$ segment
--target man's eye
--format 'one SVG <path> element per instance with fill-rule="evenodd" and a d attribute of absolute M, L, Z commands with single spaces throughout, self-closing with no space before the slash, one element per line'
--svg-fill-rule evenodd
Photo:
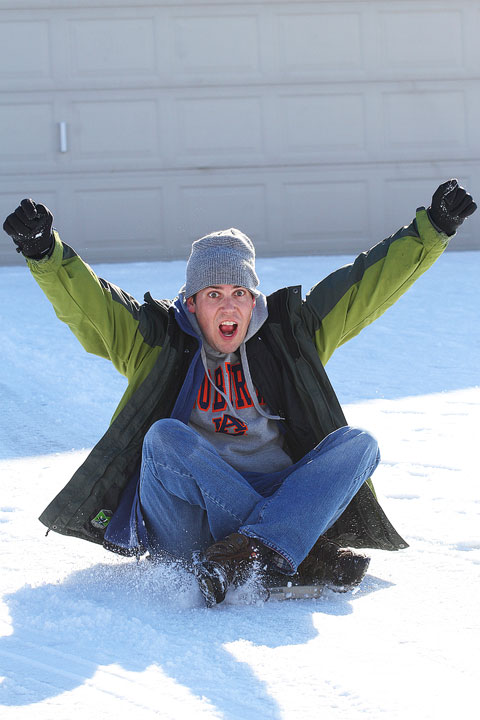
<path fill-rule="evenodd" d="M 243 296 L 245 295 L 245 291 L 243 290 L 237 290 L 236 293 L 237 296 Z"/>

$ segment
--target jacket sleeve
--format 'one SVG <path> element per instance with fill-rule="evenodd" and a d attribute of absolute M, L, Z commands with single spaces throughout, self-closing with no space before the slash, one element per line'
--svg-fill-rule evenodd
<path fill-rule="evenodd" d="M 148 341 L 149 330 L 148 313 L 133 297 L 116 286 L 101 279 L 94 272 L 69 246 L 61 242 L 58 232 L 54 231 L 55 243 L 53 252 L 49 258 L 38 261 L 28 259 L 27 263 L 35 279 L 52 304 L 58 318 L 69 326 L 86 351 L 111 360 L 117 370 L 130 379 L 145 358 L 152 350 L 152 345 Z"/>
<path fill-rule="evenodd" d="M 429 220 L 426 210 L 420 207 L 413 222 L 366 252 L 360 254 L 354 262 L 335 271 L 311 289 L 303 305 L 303 318 L 309 333 L 314 339 L 317 351 L 323 364 L 327 362 L 336 348 L 352 338 L 389 308 L 435 261 L 443 252 L 448 243 L 449 237 L 436 231 Z"/>

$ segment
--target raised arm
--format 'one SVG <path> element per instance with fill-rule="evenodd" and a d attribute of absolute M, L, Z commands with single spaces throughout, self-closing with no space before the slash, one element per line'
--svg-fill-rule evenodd
<path fill-rule="evenodd" d="M 53 216 L 45 206 L 36 204 L 31 200 L 23 200 L 21 204 L 5 221 L 4 229 L 12 238 L 26 259 L 33 276 L 52 304 L 59 319 L 66 323 L 87 351 L 111 360 L 117 370 L 127 377 L 131 377 L 147 354 L 152 351 L 154 344 L 150 339 L 150 312 L 139 304 L 133 297 L 116 286 L 101 279 L 94 272 L 70 247 L 62 242 L 56 230 L 52 230 Z M 158 331 L 157 327 L 155 347 L 158 341 Z"/>
<path fill-rule="evenodd" d="M 476 210 L 476 205 L 469 194 L 453 179 L 439 186 L 432 199 L 432 203 L 428 210 L 419 209 L 413 222 L 366 252 L 360 254 L 354 262 L 339 269 L 314 286 L 308 295 L 303 307 L 304 319 L 309 332 L 314 338 L 320 358 L 325 365 L 335 349 L 353 337 L 390 307 L 436 260 L 443 252 L 451 236 L 465 219 Z"/>

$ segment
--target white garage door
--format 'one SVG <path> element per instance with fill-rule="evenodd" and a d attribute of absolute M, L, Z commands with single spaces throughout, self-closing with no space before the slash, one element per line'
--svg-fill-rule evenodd
<path fill-rule="evenodd" d="M 440 180 L 456 175 L 480 197 L 479 139 L 480 113 L 480 2 L 461 0 L 314 2 L 238 2 L 231 0 L 164 2 L 92 1 L 87 9 L 72 0 L 14 0 L 0 4 L 0 210 L 2 219 L 26 195 L 44 202 L 52 209 L 63 238 L 90 261 L 186 257 L 192 240 L 212 230 L 236 225 L 253 237 L 259 254 L 348 253 L 363 249 L 410 221 L 417 206 L 427 203 Z M 462 232 L 455 248 L 478 248 L 479 221 L 476 216 Z M 0 245 L 0 263 L 20 262 L 5 238 Z"/>

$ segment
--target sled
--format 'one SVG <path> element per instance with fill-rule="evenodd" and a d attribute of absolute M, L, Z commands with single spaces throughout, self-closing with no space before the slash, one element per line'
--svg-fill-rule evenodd
<path fill-rule="evenodd" d="M 268 595 L 266 599 L 267 602 L 276 601 L 314 599 L 320 597 L 325 587 L 321 585 L 294 585 L 288 583 L 284 586 L 278 586 L 266 588 Z"/>

